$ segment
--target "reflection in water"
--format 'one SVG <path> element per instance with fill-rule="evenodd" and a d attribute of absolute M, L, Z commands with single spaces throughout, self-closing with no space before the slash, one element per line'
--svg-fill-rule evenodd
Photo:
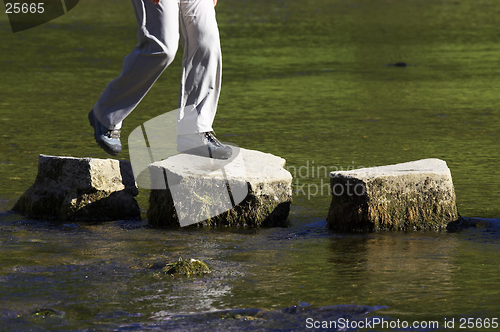
<path fill-rule="evenodd" d="M 404 319 L 457 317 L 469 314 L 473 310 L 477 317 L 488 316 L 498 308 L 498 295 L 491 289 L 497 282 L 498 232 L 478 230 L 452 234 L 428 232 L 416 233 L 333 234 L 328 231 L 324 221 L 311 224 L 297 223 L 290 228 L 258 229 L 251 232 L 219 229 L 180 229 L 162 230 L 145 228 L 141 223 L 114 222 L 97 225 L 73 224 L 59 225 L 37 222 L 18 221 L 15 215 L 3 215 L 0 231 L 0 297 L 0 318 L 10 330 L 21 324 L 40 324 L 49 330 L 55 324 L 69 330 L 102 326 L 119 326 L 140 330 L 148 326 L 166 326 L 177 329 L 187 326 L 196 330 L 205 318 L 222 328 L 254 327 L 277 328 L 282 324 L 295 328 L 304 322 L 306 316 L 321 318 L 356 315 L 349 306 L 370 306 L 365 317 L 385 317 L 389 319 Z M 189 277 L 159 276 L 152 267 L 180 258 L 200 258 L 213 268 L 212 274 Z M 40 321 L 41 313 L 47 313 L 47 319 Z"/>
<path fill-rule="evenodd" d="M 170 317 L 167 322 L 160 325 L 163 329 L 171 331 L 206 331 L 208 325 L 211 330 L 220 331 L 253 331 L 256 329 L 267 331 L 298 331 L 312 329 L 319 331 L 353 331 L 358 329 L 349 327 L 356 326 L 360 322 L 365 326 L 373 323 L 374 318 L 366 317 L 369 314 L 382 308 L 356 305 L 338 305 L 316 308 L 306 308 L 297 306 L 271 311 L 259 309 L 243 309 L 219 311 L 206 314 L 202 314 L 187 316 L 178 316 Z M 194 325 L 193 322 L 199 323 Z"/>
<path fill-rule="evenodd" d="M 410 234 L 405 235 L 387 234 L 376 236 L 355 236 L 345 240 L 333 242 L 330 260 L 334 265 L 335 270 L 339 270 L 342 275 L 349 275 L 352 281 L 360 285 L 355 287 L 375 298 L 381 298 L 390 291 L 392 306 L 400 306 L 404 301 L 405 307 L 413 303 L 419 303 L 419 298 L 423 296 L 431 296 L 436 301 L 443 301 L 460 286 L 453 284 L 451 280 L 454 272 L 457 268 L 452 262 L 453 253 L 459 244 L 457 239 L 444 234 L 437 236 L 433 234 Z M 402 312 L 401 308 L 397 308 L 398 312 Z"/>

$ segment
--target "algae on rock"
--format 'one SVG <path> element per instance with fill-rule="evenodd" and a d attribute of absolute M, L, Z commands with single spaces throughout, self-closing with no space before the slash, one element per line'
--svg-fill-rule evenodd
<path fill-rule="evenodd" d="M 151 194 L 149 198 L 148 221 L 149 225 L 173 227 L 193 225 L 200 226 L 220 226 L 281 227 L 288 226 L 288 216 L 292 199 L 291 174 L 283 168 L 286 162 L 283 158 L 253 150 L 239 149 L 233 160 L 223 161 L 183 154 L 173 156 L 161 161 L 149 164 Z"/>
<path fill-rule="evenodd" d="M 107 221 L 123 219 L 130 220 L 140 219 L 140 208 L 134 197 L 138 195 L 138 190 L 136 186 L 130 162 L 123 160 L 88 158 L 80 158 L 39 155 L 38 173 L 34 183 L 20 198 L 12 210 L 33 219 L 57 220 L 63 221 L 68 220 Z"/>
<path fill-rule="evenodd" d="M 417 161 L 387 166 L 376 167 L 347 171 L 334 172 L 330 174 L 331 180 L 332 199 L 327 220 L 329 227 L 334 230 L 345 231 L 390 230 L 403 230 L 444 229 L 448 223 L 458 218 L 454 189 L 450 171 L 443 160 L 435 159 L 426 159 Z"/>
<path fill-rule="evenodd" d="M 211 273 L 210 267 L 205 263 L 201 261 L 196 259 L 184 260 L 181 258 L 176 262 L 168 263 L 162 270 L 163 273 L 173 276 L 176 275 L 184 275 L 188 276 L 195 275 L 200 275 L 204 274 Z"/>

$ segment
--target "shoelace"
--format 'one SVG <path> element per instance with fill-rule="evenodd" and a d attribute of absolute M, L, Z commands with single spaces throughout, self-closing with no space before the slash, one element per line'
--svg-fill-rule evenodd
<path fill-rule="evenodd" d="M 215 136 L 215 132 L 211 131 L 212 132 L 206 132 L 205 135 L 206 139 L 214 143 L 214 145 L 219 146 L 223 146 L 223 145 Z"/>
<path fill-rule="evenodd" d="M 107 135 L 107 136 L 111 138 L 115 138 L 119 139 L 120 137 L 120 130 L 116 130 L 117 129 L 113 130 L 108 130 Z"/>

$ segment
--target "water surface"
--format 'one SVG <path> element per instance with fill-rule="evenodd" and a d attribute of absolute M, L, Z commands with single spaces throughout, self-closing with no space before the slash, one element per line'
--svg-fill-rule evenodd
<path fill-rule="evenodd" d="M 214 128 L 220 139 L 281 156 L 294 176 L 294 195 L 289 228 L 245 230 L 198 229 L 154 230 L 126 220 L 95 225 L 69 223 L 62 225 L 27 220 L 15 214 L 2 213 L 0 228 L 0 319 L 7 330 L 103 330 L 206 329 L 207 320 L 214 330 L 306 330 L 306 316 L 327 320 L 342 317 L 374 317 L 415 321 L 456 317 L 493 318 L 500 312 L 497 290 L 498 238 L 497 228 L 458 232 L 331 234 L 324 227 L 329 201 L 327 171 L 381 165 L 435 157 L 447 161 L 453 177 L 461 216 L 492 218 L 500 217 L 497 162 L 500 110 L 498 99 L 499 50 L 498 18 L 500 3 L 494 0 L 316 0 L 247 1 L 223 0 L 217 7 L 224 61 L 223 88 Z M 109 158 L 95 143 L 86 116 L 107 83 L 119 74 L 123 57 L 135 46 L 136 22 L 130 3 L 125 0 L 101 1 L 85 0 L 63 17 L 37 28 L 12 35 L 5 14 L 0 15 L 0 174 L 0 205 L 5 212 L 35 180 L 38 154 Z M 122 133 L 124 138 L 141 123 L 176 108 L 181 53 L 125 123 Z M 190 278 L 160 278 L 149 265 L 179 258 L 202 258 L 215 269 L 212 275 Z M 146 211 L 148 191 L 142 190 L 137 200 Z M 126 140 L 121 158 L 128 159 Z"/>

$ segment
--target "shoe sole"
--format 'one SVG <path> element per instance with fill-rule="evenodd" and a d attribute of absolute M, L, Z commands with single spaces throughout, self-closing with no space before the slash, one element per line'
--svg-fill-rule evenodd
<path fill-rule="evenodd" d="M 89 112 L 88 117 L 91 127 L 93 127 L 94 131 L 94 137 L 97 144 L 107 153 L 114 156 L 118 155 L 121 151 L 121 149 L 118 151 L 113 150 L 106 144 L 101 140 L 99 138 L 96 131 L 94 119 L 93 111 Z"/>
<path fill-rule="evenodd" d="M 221 156 L 216 153 L 213 152 L 210 148 L 204 147 L 198 147 L 200 148 L 196 148 L 185 150 L 178 150 L 178 152 L 186 154 L 194 155 L 207 158 L 225 160 L 229 159 L 232 155 L 232 151 L 225 155 Z"/>

